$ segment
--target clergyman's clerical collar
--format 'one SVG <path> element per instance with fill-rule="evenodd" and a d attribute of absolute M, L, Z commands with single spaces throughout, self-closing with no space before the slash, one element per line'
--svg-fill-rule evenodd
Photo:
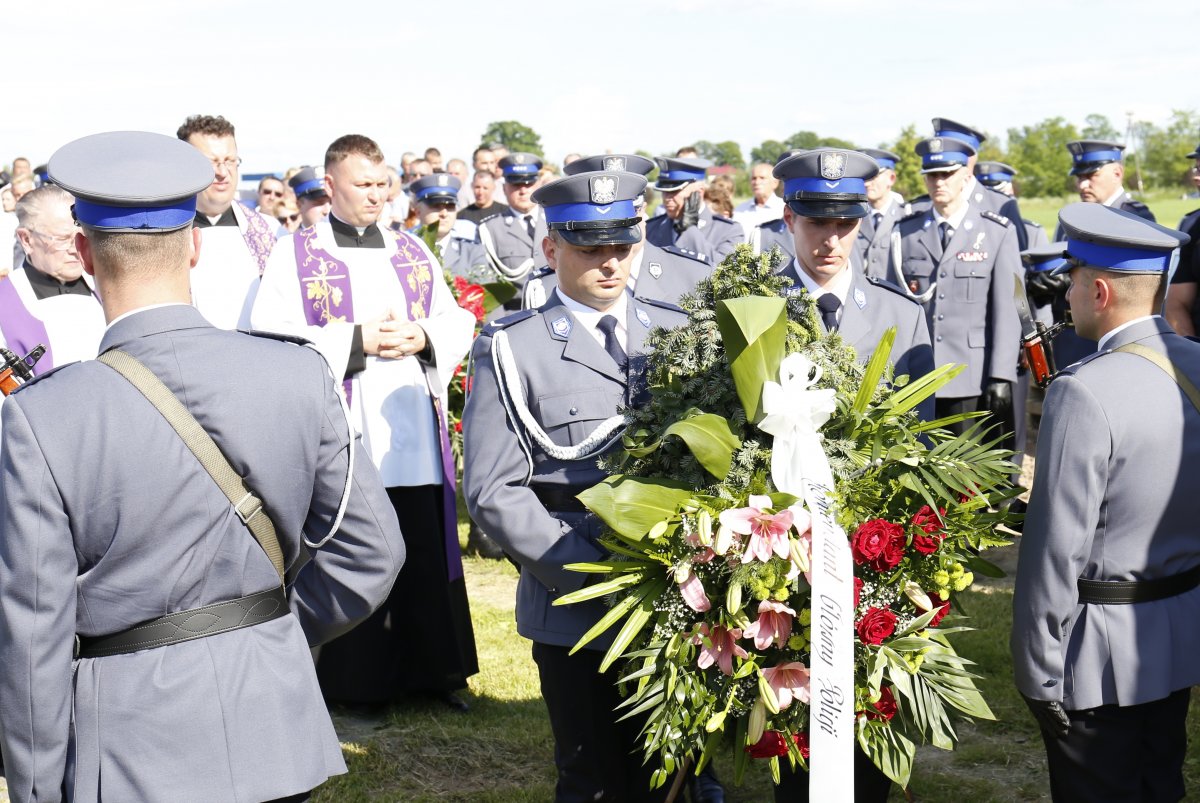
<path fill-rule="evenodd" d="M 67 282 L 61 282 L 53 277 L 38 270 L 26 259 L 24 269 L 25 273 L 35 297 L 40 300 L 62 295 L 81 295 L 88 296 L 92 295 L 92 291 L 82 276 Z"/>
<path fill-rule="evenodd" d="M 231 205 L 225 212 L 214 220 L 208 216 L 201 213 L 197 212 L 194 223 L 195 228 L 206 228 L 216 226 L 230 226 L 237 227 L 238 223 Z"/>
<path fill-rule="evenodd" d="M 346 248 L 385 248 L 385 241 L 383 235 L 374 222 L 361 230 L 342 221 L 330 213 L 328 219 L 334 237 L 335 245 Z"/>

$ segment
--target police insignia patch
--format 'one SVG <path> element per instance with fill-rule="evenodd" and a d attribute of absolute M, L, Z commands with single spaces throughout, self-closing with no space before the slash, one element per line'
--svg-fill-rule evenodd
<path fill-rule="evenodd" d="M 525 155 L 522 153 L 517 153 L 512 156 L 513 161 L 517 164 L 524 164 L 525 160 Z"/>
<path fill-rule="evenodd" d="M 437 182 L 438 186 L 444 187 L 448 185 L 449 174 L 445 173 L 438 173 L 437 176 Z"/>
<path fill-rule="evenodd" d="M 640 323 L 641 322 L 644 327 L 649 328 L 651 325 L 651 321 L 649 315 L 642 309 L 638 308 L 636 311 L 636 316 Z"/>
<path fill-rule="evenodd" d="M 934 138 L 930 140 L 929 149 L 930 153 L 941 153 L 943 149 L 942 139 L 938 138 Z"/>
<path fill-rule="evenodd" d="M 552 322 L 551 327 L 554 334 L 562 338 L 568 337 L 572 328 L 571 322 L 568 317 L 564 316 L 556 319 Z"/>
<path fill-rule="evenodd" d="M 843 178 L 845 173 L 846 157 L 845 153 L 838 151 L 821 153 L 820 157 L 819 164 L 822 177 L 826 179 L 835 180 Z"/>
<path fill-rule="evenodd" d="M 603 169 L 607 171 L 626 171 L 626 161 L 624 157 L 614 156 L 604 158 Z"/>
<path fill-rule="evenodd" d="M 867 304 L 867 299 L 865 294 L 861 288 L 856 288 L 854 291 L 854 300 L 856 304 L 860 309 L 864 309 Z"/>
<path fill-rule="evenodd" d="M 590 190 L 591 200 L 593 204 L 610 204 L 615 200 L 617 187 L 617 181 L 616 177 L 603 175 L 592 177 L 590 185 Z"/>
<path fill-rule="evenodd" d="M 653 278 L 658 279 L 662 274 L 662 269 L 660 263 L 654 262 L 650 262 L 648 266 L 648 271 Z"/>

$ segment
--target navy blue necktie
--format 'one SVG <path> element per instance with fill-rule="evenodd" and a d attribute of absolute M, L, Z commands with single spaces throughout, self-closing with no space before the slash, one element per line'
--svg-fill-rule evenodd
<path fill-rule="evenodd" d="M 596 326 L 604 335 L 604 349 L 622 371 L 626 370 L 627 362 L 627 356 L 617 337 L 616 330 L 618 323 L 617 317 L 610 315 L 606 315 L 601 317 Z"/>
<path fill-rule="evenodd" d="M 842 305 L 840 300 L 834 293 L 825 293 L 818 298 L 816 303 L 821 313 L 823 323 L 827 331 L 831 333 L 837 331 L 838 325 L 838 312 Z"/>

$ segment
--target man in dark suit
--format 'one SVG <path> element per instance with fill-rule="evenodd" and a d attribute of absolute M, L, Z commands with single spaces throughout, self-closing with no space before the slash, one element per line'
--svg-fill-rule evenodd
<path fill-rule="evenodd" d="M 382 483 L 350 427 L 329 366 L 317 352 L 300 344 L 216 329 L 190 304 L 189 279 L 203 236 L 193 225 L 197 194 L 214 180 L 210 161 L 186 143 L 156 134 L 120 132 L 89 136 L 62 147 L 49 162 L 50 177 L 76 197 L 76 247 L 86 270 L 95 277 L 109 326 L 100 345 L 103 360 L 127 354 L 148 371 L 179 415 L 171 419 L 119 371 L 99 361 L 72 363 L 20 387 L 4 404 L 0 472 L 0 717 L 9 795 L 16 800 L 302 800 L 328 777 L 346 772 L 341 750 L 317 683 L 309 649 L 351 629 L 386 598 L 406 553 Z M 215 442 L 218 469 L 203 467 L 201 440 L 178 433 L 188 423 Z"/>

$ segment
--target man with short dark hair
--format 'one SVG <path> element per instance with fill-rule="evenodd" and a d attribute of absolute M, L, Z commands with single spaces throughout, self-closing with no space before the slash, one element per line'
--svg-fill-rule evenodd
<path fill-rule="evenodd" d="M 539 156 L 529 153 L 519 152 L 504 156 L 498 164 L 504 178 L 504 191 L 509 207 L 480 221 L 480 239 L 496 272 L 521 288 L 526 278 L 542 261 L 540 245 L 546 233 L 546 222 L 542 211 L 532 199 L 543 163 Z M 511 309 L 520 309 L 520 294 L 505 307 Z"/>
<path fill-rule="evenodd" d="M 254 292 L 275 242 L 276 223 L 236 200 L 240 166 L 234 126 L 222 116 L 195 115 L 188 118 L 178 129 L 177 137 L 196 148 L 213 165 L 214 182 L 197 197 L 195 226 L 201 231 L 204 244 L 199 262 L 191 274 L 192 301 L 211 324 L 223 329 L 247 328 Z"/>
<path fill-rule="evenodd" d="M 274 206 L 284 198 L 285 192 L 283 181 L 273 175 L 265 175 L 259 182 L 256 192 L 257 205 L 255 210 L 269 217 L 274 217 Z"/>
<path fill-rule="evenodd" d="M 408 693 L 431 694 L 460 710 L 467 705 L 455 694 L 478 669 L 456 526 L 455 467 L 445 420 L 447 386 L 470 345 L 475 318 L 455 303 L 436 258 L 421 240 L 410 233 L 377 226 L 389 184 L 383 153 L 372 139 L 354 133 L 336 139 L 326 150 L 323 181 L 332 206 L 326 219 L 280 240 L 264 275 L 250 320 L 255 328 L 306 336 L 326 356 L 342 384 L 355 426 L 362 432 L 369 457 L 378 468 L 408 540 L 409 560 L 386 605 L 358 628 L 321 649 L 317 673 L 328 700 L 373 705 L 388 703 Z M 438 615 L 419 615 L 413 611 L 436 611 Z M 423 660 L 411 660 L 416 648 Z"/>
<path fill-rule="evenodd" d="M 505 204 L 495 200 L 496 190 L 496 181 L 490 170 L 483 170 L 475 173 L 470 186 L 473 199 L 472 203 L 459 212 L 459 217 L 478 224 L 485 218 L 504 213 L 510 208 Z"/>
<path fill-rule="evenodd" d="M 215 329 L 191 305 L 189 277 L 202 245 L 194 226 L 196 195 L 213 181 L 212 163 L 176 138 L 140 132 L 115 132 L 82 138 L 59 149 L 48 163 L 51 179 L 73 194 L 81 232 L 70 233 L 85 270 L 95 277 L 107 323 L 99 359 L 67 365 L 20 387 L 4 401 L 0 462 L 0 716 L 8 793 L 13 800 L 302 801 L 327 778 L 347 771 L 313 668 L 310 650 L 365 618 L 386 596 L 404 559 L 404 543 L 377 472 L 370 465 L 347 419 L 326 360 L 300 343 Z"/>

